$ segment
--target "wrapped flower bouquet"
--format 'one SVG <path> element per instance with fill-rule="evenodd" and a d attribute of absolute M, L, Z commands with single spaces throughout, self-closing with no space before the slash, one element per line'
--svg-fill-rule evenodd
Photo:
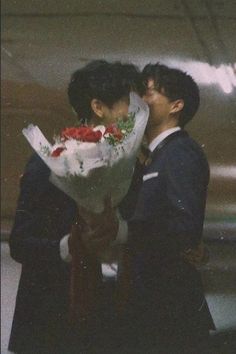
<path fill-rule="evenodd" d="M 148 107 L 138 95 L 132 92 L 130 98 L 129 114 L 127 120 L 121 119 L 114 124 L 107 126 L 82 126 L 66 128 L 61 132 L 60 136 L 55 137 L 55 142 L 52 146 L 44 136 L 38 127 L 30 124 L 27 128 L 23 129 L 23 134 L 36 152 L 51 170 L 50 181 L 56 186 L 76 201 L 78 205 L 94 213 L 99 213 L 103 211 L 105 197 L 110 197 L 114 207 L 120 202 L 127 192 L 130 184 L 138 150 L 142 140 L 148 117 L 149 111 Z"/>

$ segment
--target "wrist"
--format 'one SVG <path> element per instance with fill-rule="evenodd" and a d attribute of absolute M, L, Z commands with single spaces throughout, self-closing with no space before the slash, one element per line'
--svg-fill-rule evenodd
<path fill-rule="evenodd" d="M 66 262 L 70 262 L 72 258 L 72 257 L 69 251 L 69 244 L 70 234 L 66 234 L 60 241 L 60 255 L 62 260 Z"/>

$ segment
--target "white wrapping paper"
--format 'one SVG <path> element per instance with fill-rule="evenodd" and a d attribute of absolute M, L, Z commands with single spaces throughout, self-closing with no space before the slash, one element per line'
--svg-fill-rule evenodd
<path fill-rule="evenodd" d="M 67 141 L 67 150 L 63 151 L 59 157 L 51 157 L 50 154 L 57 146 L 56 144 L 52 146 L 47 140 L 37 126 L 30 125 L 22 131 L 29 143 L 51 170 L 50 181 L 56 186 L 76 201 L 78 205 L 83 207 L 91 212 L 98 213 L 102 212 L 104 208 L 104 198 L 110 197 L 114 208 L 120 202 L 127 192 L 132 178 L 135 163 L 138 150 L 141 143 L 147 122 L 149 111 L 148 107 L 142 99 L 136 94 L 132 92 L 130 95 L 130 100 L 129 113 L 135 113 L 135 119 L 134 127 L 131 133 L 126 136 L 122 142 L 115 145 L 110 145 L 106 139 L 98 143 L 90 143 L 84 142 L 78 143 L 72 140 Z"/>

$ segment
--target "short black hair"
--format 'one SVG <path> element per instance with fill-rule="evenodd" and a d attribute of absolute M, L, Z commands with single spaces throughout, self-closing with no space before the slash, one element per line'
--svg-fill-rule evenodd
<path fill-rule="evenodd" d="M 130 91 L 135 89 L 137 85 L 141 82 L 141 74 L 135 66 L 131 64 L 121 64 L 120 62 L 110 63 L 104 60 L 94 60 L 86 65 L 86 66 L 78 70 L 73 73 L 68 88 L 68 95 L 69 101 L 74 110 L 82 121 L 85 119 L 90 120 L 92 115 L 91 104 L 92 99 L 99 99 L 110 108 L 118 101 L 124 97 L 128 97 Z"/>
<path fill-rule="evenodd" d="M 143 84 L 142 77 L 141 73 L 139 69 L 136 65 L 128 63 L 124 63 L 126 64 L 121 64 L 122 65 L 122 69 L 124 78 L 124 81 L 126 81 L 130 88 L 130 90 L 135 91 L 141 96 L 143 95 L 144 91 L 145 88 Z M 119 65 L 121 63 L 117 62 L 115 63 Z"/>
<path fill-rule="evenodd" d="M 159 92 L 164 94 L 170 101 L 174 101 L 178 99 L 183 99 L 184 103 L 183 109 L 180 113 L 179 121 L 179 125 L 183 127 L 191 120 L 197 111 L 200 103 L 199 89 L 196 83 L 191 76 L 184 72 L 178 69 L 168 67 L 159 63 L 154 64 L 149 64 L 144 67 L 142 74 L 144 85 L 147 85 L 147 81 L 150 79 L 154 80 L 155 89 Z"/>

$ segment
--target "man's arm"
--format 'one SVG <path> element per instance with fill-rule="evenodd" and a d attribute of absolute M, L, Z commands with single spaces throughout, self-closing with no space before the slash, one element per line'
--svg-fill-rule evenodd
<path fill-rule="evenodd" d="M 207 187 L 208 183 L 208 166 L 202 155 L 196 149 L 192 149 L 191 146 L 178 146 L 175 151 L 169 152 L 168 158 L 166 164 L 166 188 L 168 204 L 168 236 L 180 252 L 184 252 L 187 250 L 195 249 L 199 244 L 202 237 L 205 207 Z"/>
<path fill-rule="evenodd" d="M 49 234 L 54 231 L 49 229 L 45 213 L 39 208 L 43 208 L 43 204 L 39 206 L 39 200 L 43 200 L 45 194 L 45 208 L 47 201 L 46 197 L 49 183 L 48 181 L 49 173 L 48 169 L 39 158 L 34 156 L 27 165 L 25 172 L 21 179 L 20 188 L 20 193 L 18 201 L 14 224 L 10 237 L 10 251 L 12 258 L 21 263 L 26 263 L 30 262 L 32 265 L 37 263 L 44 264 L 61 262 L 60 251 L 59 246 L 60 240 Z M 46 216 L 50 219 L 50 214 Z"/>

